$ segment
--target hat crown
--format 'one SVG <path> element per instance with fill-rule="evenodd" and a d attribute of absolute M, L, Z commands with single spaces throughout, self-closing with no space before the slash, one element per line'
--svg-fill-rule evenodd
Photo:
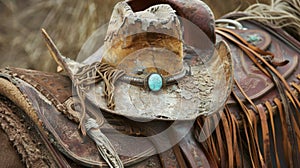
<path fill-rule="evenodd" d="M 135 76 L 146 76 L 151 73 L 159 73 L 163 75 L 170 75 L 181 71 L 183 67 L 183 55 L 182 32 L 180 23 L 178 18 L 171 6 L 164 4 L 155 5 L 143 11 L 134 12 L 126 2 L 119 2 L 115 7 L 108 27 L 108 31 L 105 40 L 103 61 L 113 66 L 126 71 L 126 73 Z"/>

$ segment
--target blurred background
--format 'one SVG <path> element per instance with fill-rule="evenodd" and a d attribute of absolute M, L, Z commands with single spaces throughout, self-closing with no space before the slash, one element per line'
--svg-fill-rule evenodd
<path fill-rule="evenodd" d="M 34 69 L 52 72 L 56 70 L 56 64 L 51 58 L 46 48 L 40 32 L 40 28 L 45 28 L 50 35 L 54 40 L 63 55 L 76 59 L 82 46 L 91 34 L 97 29 L 109 21 L 112 10 L 114 6 L 119 0 L 0 0 L 0 69 L 9 66 Z M 236 10 L 242 10 L 248 7 L 250 4 L 257 3 L 257 0 L 204 0 L 211 8 L 217 18 L 229 12 Z M 267 3 L 271 0 L 258 0 L 262 3 Z"/>

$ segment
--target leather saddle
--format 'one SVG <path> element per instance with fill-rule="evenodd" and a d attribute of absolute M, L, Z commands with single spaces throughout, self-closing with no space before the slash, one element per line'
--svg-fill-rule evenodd
<path fill-rule="evenodd" d="M 135 122 L 126 117 L 102 111 L 102 116 L 98 116 L 98 108 L 90 102 L 86 102 L 87 114 L 95 118 L 94 122 L 101 126 L 101 130 L 108 138 L 118 153 L 123 164 L 127 167 L 226 167 L 251 166 L 297 165 L 296 161 L 298 149 L 293 147 L 299 146 L 299 137 L 295 137 L 296 143 L 289 135 L 285 137 L 286 133 L 293 133 L 299 136 L 299 118 L 299 108 L 294 108 L 294 114 L 290 116 L 295 133 L 286 128 L 287 116 L 284 117 L 282 94 L 277 88 L 282 85 L 276 83 L 276 77 L 272 78 L 259 69 L 247 53 L 252 50 L 243 50 L 238 38 L 244 39 L 247 43 L 275 54 L 272 58 L 264 57 L 282 76 L 287 82 L 292 93 L 297 99 L 300 91 L 300 69 L 298 61 L 300 53 L 300 43 L 280 29 L 275 29 L 256 21 L 241 21 L 242 28 L 230 28 L 231 21 L 246 16 L 242 13 L 234 13 L 224 17 L 221 23 L 217 21 L 217 36 L 211 36 L 211 40 L 226 40 L 229 44 L 233 62 L 235 83 L 232 89 L 232 93 L 225 106 L 224 114 L 218 114 L 210 116 L 200 116 L 195 123 L 185 122 L 177 122 L 175 128 L 170 126 L 175 122 L 169 121 Z M 64 75 L 10 67 L 0 71 L 0 116 L 1 126 L 12 142 L 28 167 L 105 167 L 110 166 L 99 154 L 98 148 L 90 137 L 82 135 L 78 128 L 81 112 L 75 107 L 79 99 L 69 77 Z M 200 136 L 204 119 L 213 118 L 211 125 L 215 122 L 214 117 L 221 116 L 221 121 L 212 134 L 207 140 L 201 140 Z M 168 135 L 161 140 L 146 138 L 157 134 L 170 127 L 172 128 Z M 173 137 L 180 137 L 184 131 L 189 133 L 178 142 L 172 142 Z M 159 149 L 165 146 L 171 146 L 168 150 L 158 153 Z M 294 99 L 288 96 L 289 104 L 298 104 Z M 284 65 L 276 66 L 275 62 L 285 62 Z M 181 8 L 173 4 L 172 8 Z M 98 127 L 90 129 L 96 132 Z M 274 113 L 276 122 L 272 121 Z M 144 6 L 136 4 L 138 8 Z M 129 135 L 124 138 L 120 135 Z M 257 62 L 263 65 L 262 61 Z"/>
<path fill-rule="evenodd" d="M 24 98 L 25 102 L 21 102 L 26 106 L 32 110 L 33 114 L 29 114 L 30 109 L 19 116 L 18 117 L 24 120 L 30 119 L 32 120 L 37 119 L 37 121 L 27 123 L 29 127 L 37 127 L 37 133 L 40 137 L 39 140 L 41 144 L 44 143 L 46 150 L 50 150 L 52 157 L 44 163 L 46 165 L 50 163 L 59 167 L 70 167 L 70 159 L 79 165 L 91 167 L 96 166 L 108 166 L 98 153 L 97 148 L 92 140 L 82 135 L 78 129 L 78 125 L 70 113 L 78 113 L 73 110 L 74 101 L 72 103 L 72 87 L 70 79 L 65 76 L 57 74 L 14 68 L 9 68 L 6 70 L 1 70 L 1 86 L 11 93 L 13 89 L 17 92 L 12 97 L 5 95 L 1 97 L 2 102 L 7 102 L 11 107 L 14 103 L 7 99 L 15 100 Z M 149 138 L 142 138 L 142 136 L 158 133 L 172 124 L 158 122 L 142 124 L 132 123 L 128 119 L 118 116 L 104 114 L 107 121 L 98 121 L 105 123 L 100 127 L 121 155 L 121 159 L 125 167 L 145 167 L 143 166 L 156 167 L 162 165 L 165 167 L 182 166 L 187 164 L 183 160 L 184 156 L 193 160 L 191 167 L 208 166 L 212 164 L 205 156 L 204 152 L 191 134 L 187 136 L 178 144 L 174 147 L 160 154 L 159 156 L 155 155 L 156 151 L 153 141 Z M 93 114 L 92 110 L 98 111 L 97 107 L 88 106 L 88 113 Z M 128 135 L 137 136 L 136 138 L 122 138 L 119 133 Z M 61 153 L 63 153 L 68 159 L 63 158 Z M 33 162 L 31 166 L 35 167 L 36 162 Z M 69 113 L 69 119 L 64 115 Z M 167 145 L 172 142 L 162 142 Z M 190 131 L 183 128 L 181 131 Z M 118 138 L 125 139 L 119 142 Z M 182 160 L 176 160 L 179 156 Z M 17 107 L 22 107 L 19 103 Z M 193 155 L 190 151 L 194 151 Z M 72 163 L 72 167 L 76 164 Z M 7 123 L 0 121 L 3 124 Z M 182 126 L 186 125 L 183 122 Z"/>

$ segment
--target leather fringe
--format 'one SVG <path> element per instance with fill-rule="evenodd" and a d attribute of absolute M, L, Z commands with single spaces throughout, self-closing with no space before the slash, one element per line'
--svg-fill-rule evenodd
<path fill-rule="evenodd" d="M 263 103 L 256 105 L 257 111 L 250 109 L 233 93 L 232 94 L 237 100 L 241 109 L 239 118 L 230 112 L 230 108 L 226 106 L 222 114 L 218 114 L 221 120 L 213 133 L 203 144 L 209 152 L 214 156 L 219 167 L 242 167 L 246 166 L 255 167 L 299 167 L 300 139 L 299 120 L 297 114 L 297 110 L 293 111 L 293 114 L 289 113 L 292 128 L 294 129 L 294 132 L 289 132 L 287 118 L 283 107 L 283 103 L 279 98 L 275 98 L 272 102 L 267 101 Z M 203 118 L 197 118 L 197 126 L 195 131 L 196 137 L 199 141 L 199 133 L 203 128 Z M 298 96 L 300 95 L 300 89 L 299 91 L 300 84 L 292 83 L 292 87 L 295 88 L 294 94 Z M 291 98 L 289 98 L 289 104 L 291 104 Z M 213 119 L 217 122 L 219 120 Z"/>
<path fill-rule="evenodd" d="M 279 98 L 275 98 L 270 102 L 263 102 L 260 104 L 254 104 L 250 98 L 245 93 L 236 81 L 235 85 L 239 90 L 239 95 L 243 95 L 246 101 L 244 103 L 233 90 L 232 96 L 235 100 L 240 110 L 238 115 L 230 112 L 230 107 L 226 105 L 222 113 L 211 116 L 213 122 L 218 122 L 217 117 L 221 118 L 220 122 L 210 137 L 204 142 L 202 142 L 209 152 L 214 156 L 219 167 L 299 167 L 300 147 L 300 119 L 299 108 L 300 82 L 294 82 L 289 85 L 273 66 L 271 62 L 267 62 L 259 55 L 264 55 L 264 53 L 250 45 L 240 41 L 238 35 L 234 34 L 229 30 L 221 28 L 216 31 L 218 33 L 232 42 L 238 45 L 263 72 L 273 80 L 279 94 Z M 197 126 L 195 131 L 196 137 L 199 141 L 199 132 L 203 129 L 203 118 L 197 118 Z M 296 76 L 300 81 L 300 74 Z"/>

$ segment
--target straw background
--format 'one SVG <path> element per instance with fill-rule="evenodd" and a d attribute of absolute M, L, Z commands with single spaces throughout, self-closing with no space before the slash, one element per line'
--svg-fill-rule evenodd
<path fill-rule="evenodd" d="M 95 29 L 108 22 L 114 5 L 121 0 L 35 0 L 0 0 L 0 68 L 10 66 L 34 69 L 46 71 L 55 71 L 56 67 L 55 63 L 51 58 L 46 48 L 40 33 L 40 28 L 45 28 L 56 43 L 58 47 L 65 56 L 75 59 L 82 45 Z M 243 0 L 204 0 L 212 9 L 216 18 L 224 14 L 237 9 L 244 9 L 251 4 L 256 3 L 256 0 L 241 1 Z M 265 2 L 268 0 L 261 0 L 261 1 Z"/>

